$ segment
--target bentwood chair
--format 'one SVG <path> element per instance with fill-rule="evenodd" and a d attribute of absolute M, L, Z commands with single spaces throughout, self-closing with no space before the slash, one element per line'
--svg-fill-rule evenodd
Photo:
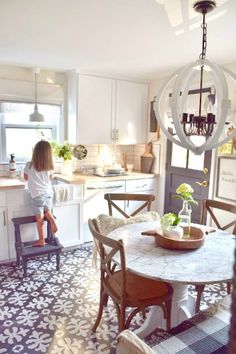
<path fill-rule="evenodd" d="M 217 228 L 223 230 L 230 230 L 236 236 L 236 205 L 234 205 L 220 201 L 208 199 L 203 201 L 201 210 L 200 223 L 205 224 L 207 214 L 208 212 L 212 220 Z M 195 313 L 199 312 L 200 308 L 201 297 L 204 290 L 204 285 L 196 285 L 197 297 L 196 302 Z M 227 213 L 231 221 L 226 223 L 218 219 L 223 219 L 221 215 L 225 216 Z M 227 284 L 227 293 L 230 294 L 231 290 L 231 284 L 229 281 Z"/>
<path fill-rule="evenodd" d="M 109 214 L 111 217 L 113 214 L 113 209 L 117 211 L 125 217 L 127 218 L 132 217 L 139 213 L 139 212 L 144 210 L 149 211 L 150 211 L 152 202 L 155 200 L 155 196 L 151 194 L 138 194 L 132 193 L 134 194 L 126 193 L 108 193 L 104 195 L 104 199 L 107 200 L 108 204 Z M 129 215 L 116 204 L 122 201 L 129 203 L 131 201 L 140 202 L 136 209 L 132 211 L 133 212 Z"/>
<path fill-rule="evenodd" d="M 151 279 L 133 273 L 126 270 L 126 262 L 123 244 L 121 240 L 117 241 L 100 234 L 96 220 L 88 220 L 90 230 L 99 248 L 100 260 L 100 302 L 99 309 L 96 321 L 92 329 L 93 332 L 95 332 L 100 322 L 104 307 L 107 303 L 109 296 L 113 301 L 117 310 L 119 331 L 126 329 L 130 326 L 131 321 L 135 315 L 139 312 L 145 313 L 145 308 L 153 305 L 162 307 L 168 331 L 170 329 L 171 321 L 171 307 L 173 291 L 171 285 L 165 282 Z M 119 269 L 114 259 L 115 254 L 119 260 Z M 126 317 L 126 310 L 128 307 L 133 309 Z"/>

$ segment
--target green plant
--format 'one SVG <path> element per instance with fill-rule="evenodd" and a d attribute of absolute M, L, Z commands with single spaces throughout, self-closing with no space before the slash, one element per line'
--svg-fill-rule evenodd
<path fill-rule="evenodd" d="M 58 144 L 57 142 L 53 141 L 51 141 L 50 144 L 52 148 L 53 154 L 54 155 L 64 159 L 65 160 L 71 160 L 73 155 L 72 153 L 72 149 L 68 142 L 64 142 L 64 144 Z"/>
<path fill-rule="evenodd" d="M 176 190 L 176 194 L 172 196 L 175 198 L 180 199 L 183 201 L 189 202 L 191 203 L 198 204 L 198 202 L 193 199 L 192 195 L 194 191 L 192 187 L 189 184 L 185 183 L 181 183 Z"/>
<path fill-rule="evenodd" d="M 165 213 L 163 217 L 161 217 L 161 224 L 163 229 L 165 229 L 170 226 L 177 226 L 179 224 L 180 220 L 180 219 L 177 214 L 173 213 L 167 213 L 166 215 Z"/>

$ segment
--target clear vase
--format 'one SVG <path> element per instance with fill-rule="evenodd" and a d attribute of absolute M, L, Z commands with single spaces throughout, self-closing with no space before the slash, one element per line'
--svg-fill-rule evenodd
<path fill-rule="evenodd" d="M 191 213 L 192 212 L 191 207 L 187 201 L 183 201 L 183 206 L 178 215 L 180 219 L 179 225 L 184 229 L 184 232 L 182 238 L 189 238 L 190 234 Z"/>

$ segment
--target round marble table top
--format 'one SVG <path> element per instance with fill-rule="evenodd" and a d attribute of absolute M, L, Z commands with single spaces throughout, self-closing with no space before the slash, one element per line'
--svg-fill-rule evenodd
<path fill-rule="evenodd" d="M 235 243 L 235 236 L 229 233 L 219 230 L 206 236 L 205 242 L 203 246 L 195 250 L 181 251 L 183 250 L 169 250 L 156 246 L 154 237 L 141 235 L 141 231 L 145 231 L 155 229 L 156 225 L 154 222 L 144 222 L 142 223 L 129 224 L 112 231 L 109 235 L 109 237 L 117 240 L 122 239 L 124 243 L 127 269 L 131 270 L 139 274 L 174 283 L 195 284 L 203 284 L 227 281 L 231 280 L 233 276 L 234 251 Z"/>

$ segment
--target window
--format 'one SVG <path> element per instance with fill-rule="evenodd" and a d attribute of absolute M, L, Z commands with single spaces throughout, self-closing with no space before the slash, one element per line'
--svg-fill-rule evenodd
<path fill-rule="evenodd" d="M 1 140 L 0 161 L 8 161 L 11 153 L 15 154 L 17 160 L 29 160 L 32 154 L 32 149 L 36 143 L 41 139 L 58 141 L 61 118 L 62 107 L 60 105 L 42 104 L 38 104 L 39 112 L 43 114 L 45 118 L 45 122 L 40 123 L 34 122 L 29 122 L 29 115 L 34 111 L 34 104 L 30 103 L 14 102 L 0 102 L 0 126 Z"/>

